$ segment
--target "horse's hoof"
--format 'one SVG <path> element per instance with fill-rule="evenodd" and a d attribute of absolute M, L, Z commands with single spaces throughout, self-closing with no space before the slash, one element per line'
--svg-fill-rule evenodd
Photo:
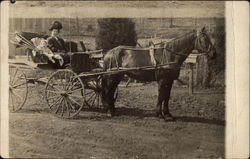
<path fill-rule="evenodd" d="M 165 115 L 164 118 L 165 121 L 167 122 L 171 121 L 175 121 L 175 118 L 171 115 Z"/>
<path fill-rule="evenodd" d="M 109 113 L 107 113 L 107 117 L 111 117 L 113 116 Z"/>
<path fill-rule="evenodd" d="M 160 117 L 161 116 L 159 111 L 158 111 L 155 113 L 156 117 Z"/>
<path fill-rule="evenodd" d="M 108 117 L 114 117 L 115 116 L 115 112 L 113 111 L 108 111 L 107 114 Z"/>
<path fill-rule="evenodd" d="M 161 118 L 162 116 L 161 111 L 159 109 L 155 109 L 155 113 L 156 117 L 157 117 Z"/>

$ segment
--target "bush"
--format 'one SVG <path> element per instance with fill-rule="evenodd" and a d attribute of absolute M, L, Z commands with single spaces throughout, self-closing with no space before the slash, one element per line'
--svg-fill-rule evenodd
<path fill-rule="evenodd" d="M 97 49 L 102 49 L 105 51 L 107 51 L 111 49 L 120 45 L 135 46 L 137 42 L 137 37 L 135 29 L 135 25 L 133 21 L 131 19 L 123 18 L 105 18 L 103 19 L 98 19 L 98 26 L 96 40 L 96 45 Z"/>
<path fill-rule="evenodd" d="M 217 53 L 217 56 L 215 60 L 211 60 L 209 64 L 211 73 L 211 77 L 210 84 L 213 85 L 220 86 L 224 86 L 225 84 L 225 52 L 226 54 L 225 45 L 225 26 L 223 25 L 217 25 L 211 35 L 215 42 L 214 45 L 216 49 Z"/>

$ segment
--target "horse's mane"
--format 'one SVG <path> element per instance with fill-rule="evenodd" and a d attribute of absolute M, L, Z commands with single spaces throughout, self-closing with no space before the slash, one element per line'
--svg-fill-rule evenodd
<path fill-rule="evenodd" d="M 184 48 L 188 48 L 186 47 L 188 46 L 192 43 L 195 36 L 195 32 L 193 31 L 191 32 L 190 32 L 180 37 L 178 37 L 173 40 L 169 42 L 166 42 L 164 47 L 168 48 L 174 51 L 179 51 Z"/>

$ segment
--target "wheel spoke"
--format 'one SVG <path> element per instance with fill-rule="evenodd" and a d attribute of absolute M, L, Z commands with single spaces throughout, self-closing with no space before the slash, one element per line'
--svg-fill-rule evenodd
<path fill-rule="evenodd" d="M 26 78 L 24 73 L 22 71 L 20 75 L 18 75 L 20 76 L 15 79 L 13 79 L 12 85 L 14 85 L 19 81 L 25 81 L 26 83 Z"/>
<path fill-rule="evenodd" d="M 15 89 L 20 86 L 28 84 L 25 82 L 17 85 L 12 86 L 12 88 L 16 88 Z"/>
<path fill-rule="evenodd" d="M 48 92 L 57 94 L 61 94 L 61 91 L 59 92 L 48 90 L 46 91 Z"/>
<path fill-rule="evenodd" d="M 97 93 L 97 105 L 99 108 L 99 97 L 100 99 L 99 93 Z"/>
<path fill-rule="evenodd" d="M 49 97 L 47 98 L 48 100 L 56 98 L 61 97 L 61 95 L 56 95 L 52 97 Z"/>
<path fill-rule="evenodd" d="M 79 90 L 83 90 L 83 88 L 82 87 L 69 91 L 68 92 L 68 93 L 72 93 Z"/>
<path fill-rule="evenodd" d="M 64 105 L 63 105 L 62 106 L 62 111 L 61 116 L 63 116 L 64 112 Z M 63 101 L 61 104 L 64 104 L 62 103 L 64 102 L 65 105 L 65 98 L 63 98 Z"/>
<path fill-rule="evenodd" d="M 82 105 L 77 102 L 72 98 L 69 97 L 69 99 L 81 107 Z"/>
<path fill-rule="evenodd" d="M 94 104 L 97 96 L 98 95 L 94 96 L 94 98 L 92 102 L 92 107 Z"/>
<path fill-rule="evenodd" d="M 73 88 L 79 81 L 76 81 L 72 86 L 70 89 L 67 90 L 71 91 Z"/>
<path fill-rule="evenodd" d="M 60 107 L 61 107 L 61 104 L 63 100 L 63 98 L 61 98 L 60 103 L 57 108 L 55 112 L 56 115 L 57 113 L 58 112 Z"/>
<path fill-rule="evenodd" d="M 66 86 L 66 90 L 68 90 L 70 86 L 70 84 L 72 81 L 72 76 L 70 76 L 70 78 Z"/>
<path fill-rule="evenodd" d="M 98 108 L 99 106 L 99 93 L 96 93 L 96 102 L 97 100 L 96 105 Z"/>
<path fill-rule="evenodd" d="M 61 91 L 59 88 L 54 87 L 54 86 L 49 84 L 48 86 L 52 87 L 50 88 L 55 88 L 56 90 Z"/>
<path fill-rule="evenodd" d="M 22 97 L 12 90 L 13 95 L 14 95 L 20 99 L 20 101 L 22 101 Z"/>
<path fill-rule="evenodd" d="M 9 83 L 12 84 L 13 83 L 18 70 L 19 69 L 16 69 L 14 74 L 13 77 L 12 81 Z"/>
<path fill-rule="evenodd" d="M 13 111 L 15 111 L 15 107 L 13 97 L 12 93 L 10 93 L 12 104 Z"/>
<path fill-rule="evenodd" d="M 67 95 L 70 97 L 74 97 L 81 98 L 82 100 L 83 96 L 81 96 L 69 94 Z"/>
<path fill-rule="evenodd" d="M 88 82 L 88 84 L 89 84 L 94 88 L 96 88 L 96 81 L 94 82 L 90 81 L 92 82 Z"/>
<path fill-rule="evenodd" d="M 12 78 L 13 67 L 12 69 L 10 66 L 9 71 L 9 84 L 11 84 Z"/>
<path fill-rule="evenodd" d="M 76 111 L 75 108 L 71 103 L 70 99 L 66 98 L 67 103 L 68 103 L 73 110 Z"/>
<path fill-rule="evenodd" d="M 65 83 L 62 76 L 63 76 L 61 71 L 59 74 L 61 83 L 62 85 L 62 89 L 65 90 Z M 64 74 L 66 74 L 65 72 Z"/>
<path fill-rule="evenodd" d="M 65 91 L 66 89 L 66 85 L 67 85 L 66 81 L 67 77 L 67 73 L 65 71 L 64 76 L 65 84 L 63 88 Z"/>
<path fill-rule="evenodd" d="M 87 95 L 94 93 L 94 91 L 92 90 L 89 92 L 84 94 Z"/>
<path fill-rule="evenodd" d="M 12 86 L 12 89 L 21 91 L 25 91 L 29 88 L 28 87 L 26 84 L 25 86 L 17 87 L 13 88 Z"/>
<path fill-rule="evenodd" d="M 66 97 L 64 101 L 65 103 L 68 114 L 68 117 L 70 117 L 70 112 L 69 107 L 67 102 L 67 98 Z"/>
<path fill-rule="evenodd" d="M 95 94 L 94 92 L 89 99 L 88 98 L 87 102 L 91 100 Z"/>
<path fill-rule="evenodd" d="M 56 105 L 61 101 L 62 97 L 60 97 L 56 102 L 51 105 L 49 105 L 50 110 L 54 105 Z"/>

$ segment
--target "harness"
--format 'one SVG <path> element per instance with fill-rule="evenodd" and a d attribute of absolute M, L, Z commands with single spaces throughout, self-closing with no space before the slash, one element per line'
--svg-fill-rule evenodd
<path fill-rule="evenodd" d="M 161 64 L 167 64 L 171 62 L 171 60 L 170 62 L 167 56 L 169 51 L 170 55 L 176 55 L 186 57 L 190 56 L 189 55 L 178 52 L 176 52 L 169 48 L 167 48 L 167 42 L 163 42 L 165 43 L 164 47 L 155 47 L 155 44 L 153 45 L 149 48 L 135 48 L 127 46 L 119 46 L 116 48 L 112 50 L 112 52 L 113 56 L 109 59 L 110 64 L 109 65 L 109 69 L 113 68 L 112 67 L 112 61 L 115 61 L 116 68 L 119 70 L 119 66 L 118 59 L 117 55 L 115 53 L 117 49 L 140 50 L 149 50 L 149 53 L 151 61 L 155 67 L 157 67 L 157 63 L 155 57 L 155 49 L 163 49 L 163 52 L 162 57 L 160 63 Z M 206 54 L 211 51 L 212 45 L 211 41 L 209 40 L 210 45 L 208 47 L 206 51 L 203 51 L 205 55 Z M 157 45 L 161 44 L 163 43 L 159 43 Z M 201 34 L 205 34 L 206 35 L 205 33 L 201 33 Z M 157 73 L 155 76 L 157 77 Z M 160 70 L 159 68 L 158 73 Z M 156 70 L 155 72 L 157 72 Z M 195 42 L 196 44 L 196 41 Z"/>

